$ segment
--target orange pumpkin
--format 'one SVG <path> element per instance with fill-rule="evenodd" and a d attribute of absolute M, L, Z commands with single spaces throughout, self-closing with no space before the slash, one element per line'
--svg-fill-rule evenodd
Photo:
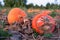
<path fill-rule="evenodd" d="M 27 16 L 24 11 L 19 8 L 15 8 L 11 9 L 8 15 L 8 23 L 11 24 L 21 19 L 18 17 L 23 17 L 23 18 Z"/>
<path fill-rule="evenodd" d="M 49 18 L 50 19 L 50 23 L 51 21 L 53 25 L 52 30 L 49 31 L 52 32 L 54 30 L 55 26 L 54 22 L 55 24 L 55 22 L 52 17 L 48 15 L 50 12 L 51 11 L 43 11 L 42 13 L 35 16 L 32 21 L 32 28 L 36 30 L 36 32 L 40 33 L 38 34 L 43 34 L 45 32 L 42 30 L 38 28 L 43 26 L 41 25 L 44 25 L 44 21 L 40 21 L 43 20 L 42 17 L 46 17 L 45 16 Z"/>

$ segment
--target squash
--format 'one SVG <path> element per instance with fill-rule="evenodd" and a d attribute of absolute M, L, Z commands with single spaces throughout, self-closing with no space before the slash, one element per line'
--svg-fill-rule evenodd
<path fill-rule="evenodd" d="M 47 14 L 51 13 L 48 11 L 43 11 L 43 12 L 35 16 L 32 21 L 32 28 L 36 30 L 36 32 L 40 33 L 38 34 L 43 34 L 44 32 L 44 31 L 40 29 L 44 24 L 44 21 L 42 21 L 42 17 L 45 17 L 45 16 L 49 18 L 50 22 L 52 22 L 53 27 L 52 28 L 50 31 L 50 32 L 54 32 L 53 31 L 55 27 L 55 22 L 52 17 Z M 43 19 L 44 19 L 45 18 L 43 18 Z"/>
<path fill-rule="evenodd" d="M 7 16 L 8 20 L 8 23 L 11 24 L 21 19 L 19 18 L 21 17 L 25 18 L 27 16 L 24 11 L 19 8 L 13 8 L 13 10 L 12 8 L 8 14 L 8 18 Z"/>

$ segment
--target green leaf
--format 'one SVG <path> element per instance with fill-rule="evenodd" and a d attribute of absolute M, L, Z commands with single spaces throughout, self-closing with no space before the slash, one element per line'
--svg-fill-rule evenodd
<path fill-rule="evenodd" d="M 42 36 L 49 38 L 51 38 L 53 35 L 49 33 L 45 34 Z"/>
<path fill-rule="evenodd" d="M 0 37 L 8 37 L 12 35 L 7 32 L 9 31 L 4 31 L 3 29 L 0 29 Z"/>
<path fill-rule="evenodd" d="M 38 35 L 38 33 L 35 32 L 34 35 L 35 39 Z"/>
<path fill-rule="evenodd" d="M 34 33 L 34 37 L 36 38 L 39 34 L 33 29 Z"/>
<path fill-rule="evenodd" d="M 49 15 L 54 18 L 56 16 L 56 12 L 53 12 Z"/>
<path fill-rule="evenodd" d="M 3 27 L 4 29 L 5 23 L 4 21 L 0 21 L 0 23 Z"/>

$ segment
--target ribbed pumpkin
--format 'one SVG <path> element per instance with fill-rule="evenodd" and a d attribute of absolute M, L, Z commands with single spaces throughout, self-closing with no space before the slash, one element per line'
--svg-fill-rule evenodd
<path fill-rule="evenodd" d="M 32 28 L 36 30 L 36 32 L 40 33 L 38 34 L 43 34 L 45 32 L 42 30 L 38 28 L 40 28 L 44 25 L 44 21 L 40 21 L 43 19 L 41 18 L 42 16 L 45 17 L 46 16 L 47 17 L 51 20 L 49 21 L 52 22 L 53 26 L 51 30 L 49 31 L 52 32 L 54 30 L 55 26 L 55 22 L 52 17 L 48 15 L 50 12 L 51 11 L 43 11 L 42 13 L 35 16 L 32 21 Z"/>
<path fill-rule="evenodd" d="M 12 8 L 8 14 L 8 23 L 11 24 L 21 19 L 18 17 L 23 17 L 23 18 L 27 16 L 24 11 L 19 8 L 13 8 L 13 10 Z"/>

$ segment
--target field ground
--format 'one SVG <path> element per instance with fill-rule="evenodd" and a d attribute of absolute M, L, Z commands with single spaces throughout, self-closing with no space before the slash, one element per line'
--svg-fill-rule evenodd
<path fill-rule="evenodd" d="M 51 38 L 46 38 L 46 37 L 43 37 L 39 35 L 35 39 L 33 30 L 29 24 L 29 27 L 27 28 L 26 27 L 23 27 L 22 29 L 21 28 L 20 29 L 18 28 L 20 26 L 16 24 L 13 25 L 8 25 L 7 19 L 6 19 L 7 15 L 11 8 L 8 9 L 8 8 L 6 9 L 5 8 L 0 10 L 0 28 L 3 28 L 3 29 L 7 27 L 12 27 L 10 28 L 11 30 L 8 32 L 13 34 L 13 37 L 10 37 L 11 39 L 8 38 L 8 39 L 5 40 L 60 40 L 60 24 L 57 25 L 54 32 L 52 33 L 53 35 Z M 33 19 L 31 17 L 34 17 L 34 15 L 36 15 L 36 13 L 43 11 L 43 10 L 40 10 L 38 9 L 37 10 L 36 9 L 34 11 L 30 11 L 24 8 L 23 10 L 25 10 L 25 12 L 27 13 L 28 16 L 28 18 Z M 17 29 L 21 31 L 18 32 L 18 31 L 12 31 L 13 29 L 15 30 L 16 29 L 17 30 Z M 14 29 L 14 26 L 15 26 L 15 29 Z M 59 10 L 58 13 L 60 12 Z M 4 21 L 4 23 L 2 23 Z M 56 19 L 59 20 L 59 19 Z M 28 12 L 30 12 L 28 13 Z M 52 11 L 52 10 L 51 10 Z M 55 11 L 54 11 L 55 12 Z M 31 23 L 31 22 L 30 22 Z"/>

